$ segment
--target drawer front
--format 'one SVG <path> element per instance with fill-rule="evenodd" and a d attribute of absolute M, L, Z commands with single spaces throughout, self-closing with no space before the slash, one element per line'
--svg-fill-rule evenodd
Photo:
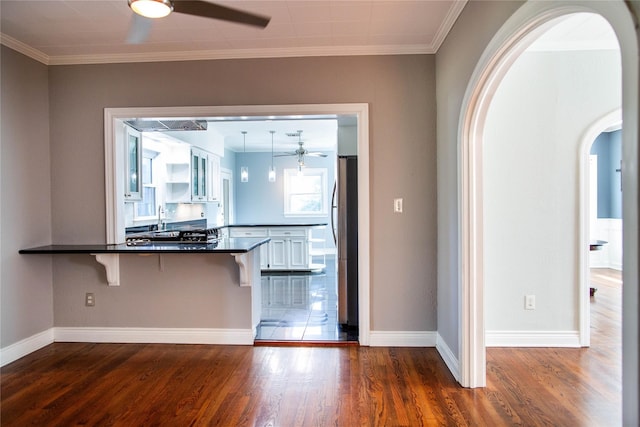
<path fill-rule="evenodd" d="M 229 232 L 231 238 L 238 237 L 236 238 L 242 237 L 257 238 L 268 237 L 268 230 L 261 228 L 238 228 L 232 227 Z"/>
<path fill-rule="evenodd" d="M 270 229 L 269 232 L 270 236 L 277 237 L 305 237 L 307 234 L 307 230 L 303 228 L 298 229 Z"/>

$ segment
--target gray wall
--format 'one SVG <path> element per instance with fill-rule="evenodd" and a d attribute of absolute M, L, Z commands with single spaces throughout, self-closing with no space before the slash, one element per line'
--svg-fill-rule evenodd
<path fill-rule="evenodd" d="M 438 206 L 438 332 L 452 351 L 459 356 L 459 287 L 460 283 L 459 252 L 459 217 L 458 192 L 460 172 L 458 168 L 458 129 L 463 98 L 473 71 L 482 53 L 495 33 L 507 19 L 523 3 L 506 1 L 469 1 L 465 7 L 436 56 L 437 118 Z"/>
<path fill-rule="evenodd" d="M 51 243 L 51 214 L 50 181 L 48 72 L 47 67 L 8 48 L 1 46 L 1 109 L 2 113 L 1 140 L 0 195 L 1 274 L 0 289 L 1 334 L 0 347 L 4 348 L 11 344 L 49 329 L 53 326 L 52 259 L 48 256 L 35 256 L 29 257 L 18 254 L 18 250 L 24 247 Z"/>
<path fill-rule="evenodd" d="M 50 67 L 52 204 L 53 241 L 57 243 L 88 243 L 105 241 L 103 111 L 104 107 L 324 103 L 366 102 L 370 104 L 371 186 L 371 330 L 436 331 L 436 217 L 435 94 L 434 57 L 426 55 L 398 56 L 270 59 L 65 66 Z M 202 269 L 181 267 L 169 259 L 183 274 L 148 275 L 140 265 L 149 261 L 135 257 L 124 257 L 123 271 L 128 272 L 119 289 L 106 289 L 102 268 L 92 261 L 53 257 L 56 326 L 64 319 L 65 326 L 107 326 L 119 319 L 127 319 L 125 326 L 147 325 L 162 317 L 161 307 L 147 304 L 133 305 L 120 303 L 135 296 L 136 289 L 155 283 L 149 297 L 172 301 L 181 306 L 199 291 L 198 282 L 215 279 L 205 265 Z M 222 327 L 225 321 L 222 315 L 212 318 L 208 310 L 193 309 L 191 326 Z M 106 308 L 87 312 L 82 303 L 84 292 L 97 291 L 97 305 L 106 304 Z M 393 214 L 392 201 L 395 196 L 405 198 L 405 214 Z M 163 322 L 165 327 L 183 326 L 176 320 Z M 131 80 L 132 74 L 146 78 Z M 238 323 L 224 327 L 244 327 Z M 221 306 L 214 302 L 211 311 Z M 233 298 L 224 302 L 233 305 Z"/>

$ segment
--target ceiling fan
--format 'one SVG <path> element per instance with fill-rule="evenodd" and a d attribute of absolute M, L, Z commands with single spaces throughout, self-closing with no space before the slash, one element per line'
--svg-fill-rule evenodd
<path fill-rule="evenodd" d="M 128 5 L 135 13 L 133 16 L 133 22 L 127 38 L 127 42 L 133 44 L 143 42 L 147 38 L 150 31 L 152 20 L 166 16 L 173 12 L 249 25 L 264 28 L 267 26 L 271 18 L 205 1 L 193 0 L 128 0 Z"/>
<path fill-rule="evenodd" d="M 327 154 L 319 152 L 310 152 L 304 147 L 304 143 L 301 138 L 302 130 L 298 130 L 297 132 L 293 133 L 287 133 L 287 136 L 293 137 L 297 136 L 299 139 L 298 143 L 298 147 L 295 151 L 278 154 L 274 155 L 274 157 L 297 156 L 297 161 L 300 170 L 305 165 L 304 160 L 305 156 L 314 157 L 327 157 Z"/>

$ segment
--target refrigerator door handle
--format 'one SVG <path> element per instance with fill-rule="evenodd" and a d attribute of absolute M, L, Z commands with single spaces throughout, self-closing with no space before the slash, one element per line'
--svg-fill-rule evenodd
<path fill-rule="evenodd" d="M 331 225 L 334 242 L 337 248 L 337 238 L 335 224 L 335 217 L 334 212 L 337 208 L 336 202 L 336 198 L 337 182 L 334 182 L 331 205 L 332 209 L 331 214 Z"/>

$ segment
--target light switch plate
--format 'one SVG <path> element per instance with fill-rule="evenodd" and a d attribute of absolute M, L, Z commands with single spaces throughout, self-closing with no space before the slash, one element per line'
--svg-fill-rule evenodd
<path fill-rule="evenodd" d="M 525 309 L 528 310 L 535 310 L 535 295 L 526 295 L 525 298 Z"/>
<path fill-rule="evenodd" d="M 403 211 L 403 199 L 401 198 L 398 198 L 394 199 L 394 212 L 397 213 L 402 213 Z"/>

